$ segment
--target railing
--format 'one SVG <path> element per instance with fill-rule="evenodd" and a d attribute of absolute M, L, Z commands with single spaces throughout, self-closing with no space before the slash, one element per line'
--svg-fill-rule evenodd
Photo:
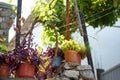
<path fill-rule="evenodd" d="M 116 66 L 107 71 L 103 72 L 100 77 L 100 80 L 120 80 L 120 64 Z"/>

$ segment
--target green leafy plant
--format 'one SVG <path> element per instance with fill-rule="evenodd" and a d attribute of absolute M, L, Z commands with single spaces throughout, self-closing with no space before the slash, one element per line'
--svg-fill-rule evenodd
<path fill-rule="evenodd" d="M 87 53 L 87 49 L 85 45 L 81 44 L 80 43 L 81 49 L 78 53 L 80 54 L 82 59 L 84 59 L 86 57 Z"/>
<path fill-rule="evenodd" d="M 41 39 L 44 46 L 48 46 L 52 47 L 55 46 L 56 39 L 55 35 L 56 35 L 53 29 L 49 28 L 45 28 L 41 36 Z M 61 44 L 62 44 L 62 41 L 66 39 L 65 38 L 62 34 L 61 36 L 59 32 L 56 33 L 59 35 L 58 38 L 58 43 Z"/>
<path fill-rule="evenodd" d="M 74 50 L 79 54 L 81 55 L 81 59 L 84 59 L 85 58 L 87 54 L 87 50 L 86 46 L 79 42 L 71 39 L 69 41 L 65 40 L 62 44 L 61 47 L 63 51 L 64 52 L 68 50 Z"/>
<path fill-rule="evenodd" d="M 61 47 L 64 52 L 68 50 L 74 50 L 78 52 L 81 50 L 81 46 L 80 46 L 79 42 L 78 42 L 74 40 L 68 40 L 70 41 L 66 40 L 62 43 Z"/>
<path fill-rule="evenodd" d="M 5 45 L 4 44 L 0 44 L 0 52 L 5 53 L 8 51 L 8 47 Z"/>

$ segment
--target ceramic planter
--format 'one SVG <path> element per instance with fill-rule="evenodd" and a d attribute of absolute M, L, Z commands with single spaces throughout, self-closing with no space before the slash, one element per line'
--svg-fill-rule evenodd
<path fill-rule="evenodd" d="M 16 75 L 15 73 L 16 77 L 23 78 L 33 78 L 35 73 L 35 69 L 34 65 L 32 65 L 28 62 L 24 62 L 26 63 L 22 63 L 18 69 L 17 71 L 16 69 Z"/>
<path fill-rule="evenodd" d="M 55 67 L 59 67 L 62 63 L 63 58 L 61 56 L 57 56 L 53 62 L 53 64 Z"/>
<path fill-rule="evenodd" d="M 67 50 L 66 52 L 65 50 L 65 55 L 64 55 L 66 63 L 67 62 L 74 62 L 80 64 L 81 62 L 81 57 L 80 56 L 76 51 L 72 50 Z"/>
<path fill-rule="evenodd" d="M 10 69 L 9 65 L 5 64 L 1 66 L 0 69 L 0 77 L 9 77 L 10 75 Z"/>

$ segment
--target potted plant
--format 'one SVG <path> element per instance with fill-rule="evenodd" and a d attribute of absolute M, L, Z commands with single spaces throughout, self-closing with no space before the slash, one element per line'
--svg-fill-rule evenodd
<path fill-rule="evenodd" d="M 80 43 L 76 41 L 71 39 L 72 40 L 67 41 L 69 40 L 65 40 L 62 44 L 61 47 L 64 53 L 65 61 L 68 62 L 73 62 L 80 63 L 81 61 L 80 53 L 79 55 L 78 52 L 80 52 L 81 48 L 80 44 L 78 44 Z M 78 58 L 78 56 L 79 56 L 79 57 Z"/>
<path fill-rule="evenodd" d="M 16 77 L 20 77 L 21 79 L 21 77 L 28 78 L 34 78 L 35 75 L 36 77 L 37 71 L 38 69 L 40 64 L 42 64 L 42 61 L 39 55 L 38 56 L 38 52 L 37 49 L 34 49 L 30 47 L 28 47 L 28 41 L 24 41 L 23 45 L 22 43 L 18 48 L 16 48 L 8 53 L 9 56 L 11 61 L 11 73 L 14 73 Z"/>
<path fill-rule="evenodd" d="M 0 77 L 9 77 L 10 75 L 10 69 L 9 58 L 6 54 L 0 53 Z"/>
<path fill-rule="evenodd" d="M 40 76 L 44 79 L 52 78 L 54 76 L 56 69 L 57 71 L 57 67 L 59 67 L 62 63 L 63 58 L 63 54 L 62 50 L 58 47 L 57 54 L 56 58 L 55 55 L 56 48 L 53 48 L 49 47 L 45 50 L 47 51 L 45 51 L 41 54 L 39 55 L 43 58 L 41 59 L 45 62 L 44 63 L 42 67 L 41 64 L 38 72 L 39 73 L 38 76 Z"/>
<path fill-rule="evenodd" d="M 80 54 L 82 60 L 83 59 L 85 58 L 87 53 L 87 49 L 85 45 L 81 44 L 80 43 L 81 49 L 78 53 Z"/>

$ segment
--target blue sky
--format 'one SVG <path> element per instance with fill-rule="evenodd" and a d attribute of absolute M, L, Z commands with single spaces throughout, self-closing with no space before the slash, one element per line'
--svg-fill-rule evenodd
<path fill-rule="evenodd" d="M 92 27 L 88 27 L 87 29 L 89 37 L 90 44 L 91 48 L 92 57 L 94 62 L 95 68 L 102 68 L 106 70 L 107 70 L 114 66 L 118 64 L 120 64 L 120 39 L 119 34 L 120 36 L 120 28 L 110 27 L 105 28 L 101 30 L 100 28 L 93 29 Z M 30 13 L 32 9 L 32 8 L 34 5 L 36 0 L 21 0 L 23 1 L 22 12 L 22 16 L 26 18 L 27 18 L 27 17 Z M 80 40 L 83 40 L 78 34 L 73 37 L 77 38 L 80 37 Z M 11 3 L 15 5 L 17 4 L 17 0 L 13 0 L 15 2 Z M 0 2 L 8 2 L 8 0 L 0 0 Z M 115 24 L 118 25 L 120 26 L 120 18 L 119 21 Z M 39 37 L 35 37 L 37 38 L 36 41 L 39 41 L 40 38 Z M 11 28 L 10 34 L 14 34 Z M 85 60 L 81 62 L 83 62 L 83 64 L 88 62 Z M 10 35 L 11 38 L 14 35 Z M 41 31 L 39 32 L 38 30 L 37 32 L 40 33 Z M 34 33 L 36 34 L 38 33 L 36 33 Z M 91 36 L 93 37 L 90 37 Z"/>

